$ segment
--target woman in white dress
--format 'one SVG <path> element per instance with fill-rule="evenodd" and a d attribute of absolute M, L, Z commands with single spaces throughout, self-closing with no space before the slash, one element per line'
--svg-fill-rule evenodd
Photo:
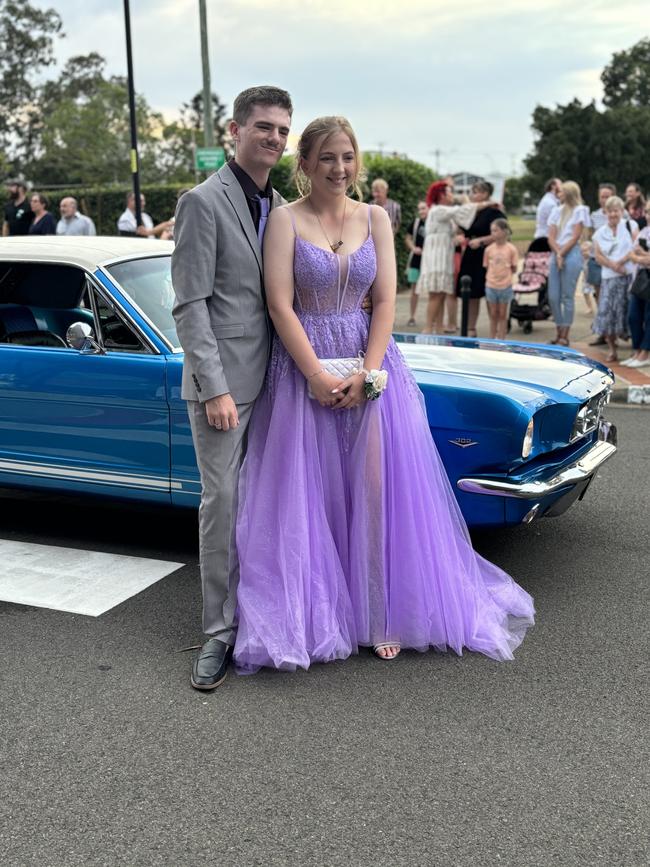
<path fill-rule="evenodd" d="M 418 294 L 425 292 L 429 295 L 426 326 L 422 333 L 429 334 L 434 333 L 434 324 L 439 319 L 446 296 L 455 295 L 454 278 L 454 237 L 458 226 L 468 228 L 473 222 L 477 212 L 487 207 L 494 207 L 493 201 L 454 205 L 453 192 L 445 180 L 434 182 L 429 188 L 426 199 L 429 210 L 425 227 L 425 239 L 417 288 Z"/>

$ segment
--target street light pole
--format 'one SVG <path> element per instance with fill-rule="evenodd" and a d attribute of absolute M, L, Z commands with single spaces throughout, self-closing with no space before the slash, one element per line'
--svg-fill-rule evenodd
<path fill-rule="evenodd" d="M 130 156 L 131 160 L 131 168 L 134 198 L 136 225 L 142 226 L 141 197 L 140 192 L 137 139 L 136 108 L 132 56 L 129 0 L 124 0 L 124 10 L 126 37 L 127 65 L 128 76 L 127 81 L 129 101 L 131 146 Z"/>
<path fill-rule="evenodd" d="M 203 82 L 203 107 L 204 129 L 204 143 L 206 148 L 214 147 L 214 130 L 213 123 L 209 56 L 208 51 L 207 18 L 205 0 L 199 0 L 200 24 L 201 50 Z"/>

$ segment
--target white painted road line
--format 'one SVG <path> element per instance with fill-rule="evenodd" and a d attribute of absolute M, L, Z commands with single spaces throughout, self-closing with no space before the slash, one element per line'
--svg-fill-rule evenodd
<path fill-rule="evenodd" d="M 97 617 L 155 583 L 185 565 L 180 563 L 91 551 L 4 540 L 0 539 L 0 601 L 40 607 Z"/>

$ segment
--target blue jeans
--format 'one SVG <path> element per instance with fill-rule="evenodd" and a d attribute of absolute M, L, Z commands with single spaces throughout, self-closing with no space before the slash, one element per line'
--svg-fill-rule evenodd
<path fill-rule="evenodd" d="M 639 350 L 650 351 L 650 301 L 646 301 L 630 293 L 628 300 L 628 319 L 632 340 L 633 350 Z"/>
<path fill-rule="evenodd" d="M 577 243 L 567 254 L 564 259 L 564 265 L 562 269 L 558 270 L 555 253 L 551 255 L 548 283 L 548 296 L 554 320 L 558 327 L 567 327 L 572 325 L 574 316 L 574 299 L 577 282 L 583 266 L 582 254 Z"/>

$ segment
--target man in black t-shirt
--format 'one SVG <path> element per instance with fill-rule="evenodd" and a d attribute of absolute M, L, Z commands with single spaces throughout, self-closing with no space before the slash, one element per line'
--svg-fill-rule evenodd
<path fill-rule="evenodd" d="M 19 180 L 10 180 L 7 184 L 9 199 L 4 208 L 4 219 L 2 231 L 3 236 L 27 235 L 34 216 L 26 195 L 27 191 L 25 183 Z"/>

